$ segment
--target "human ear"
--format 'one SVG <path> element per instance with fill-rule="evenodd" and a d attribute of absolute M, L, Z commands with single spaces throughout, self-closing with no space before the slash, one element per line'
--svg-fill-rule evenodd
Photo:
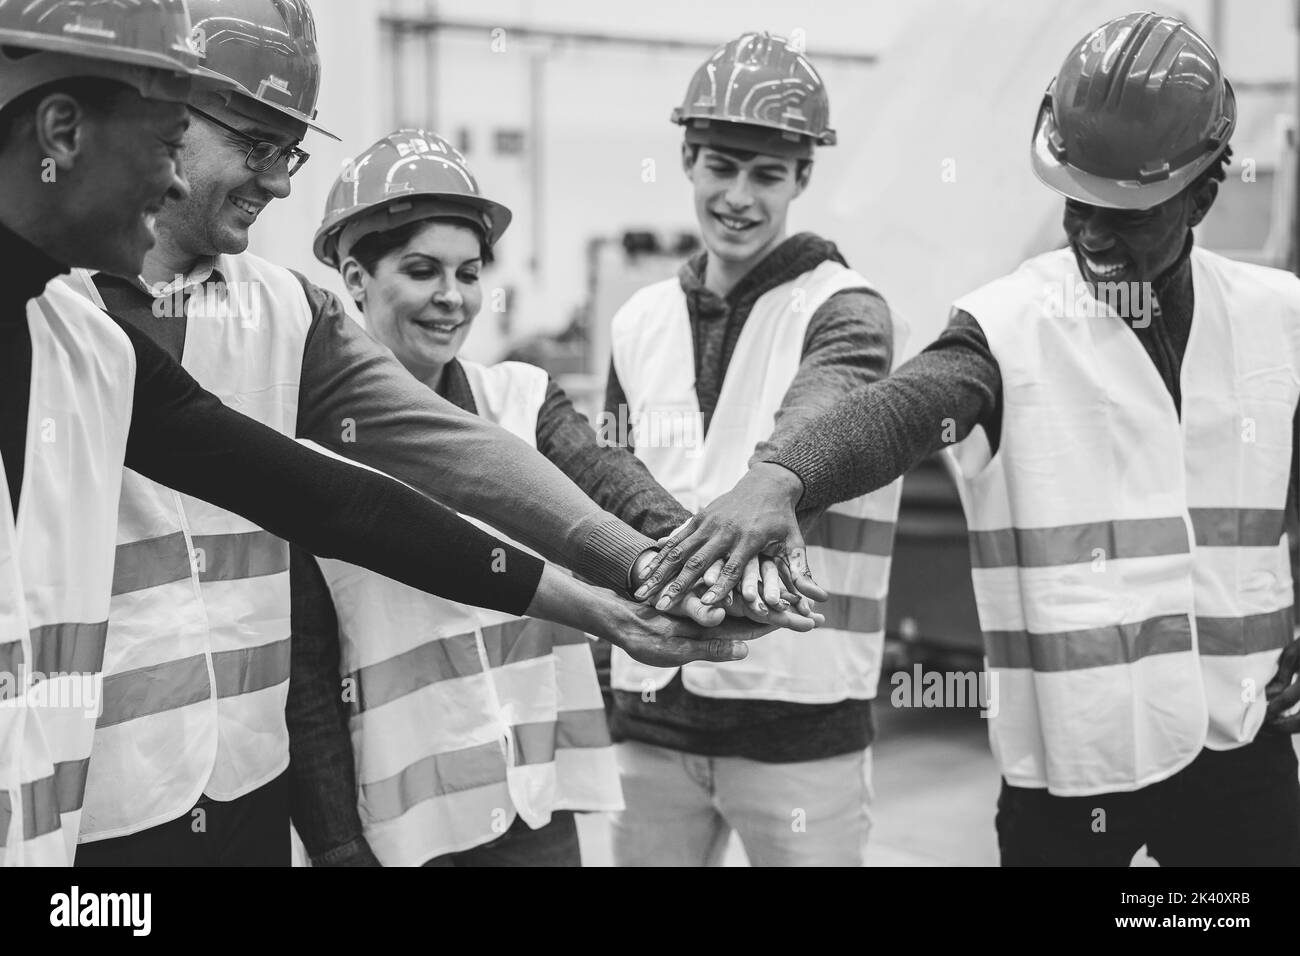
<path fill-rule="evenodd" d="M 58 91 L 47 96 L 38 103 L 34 114 L 36 139 L 40 153 L 43 157 L 53 160 L 57 169 L 71 170 L 84 151 L 86 134 L 85 128 L 88 118 L 85 108 L 70 94 Z"/>
<path fill-rule="evenodd" d="M 364 311 L 364 306 L 368 283 L 370 277 L 359 261 L 351 257 L 346 257 L 341 264 L 340 272 L 347 290 L 355 303 Z"/>

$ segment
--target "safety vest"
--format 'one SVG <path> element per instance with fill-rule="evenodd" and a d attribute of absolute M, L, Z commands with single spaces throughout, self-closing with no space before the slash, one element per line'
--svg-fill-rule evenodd
<path fill-rule="evenodd" d="M 551 623 L 475 608 L 432 596 L 343 561 L 318 559 L 334 600 L 340 629 L 343 699 L 348 703 L 358 785 L 358 807 L 368 843 L 384 865 L 419 865 L 436 856 L 484 844 L 502 835 L 518 814 L 534 829 L 549 822 L 553 810 L 621 810 L 621 791 L 588 638 L 580 632 Z M 479 413 L 535 447 L 537 417 L 547 390 L 547 373 L 530 365 L 507 361 L 489 368 L 462 361 Z"/>
<path fill-rule="evenodd" d="M 217 800 L 232 800 L 268 783 L 288 767 L 288 740 L 284 711 L 289 676 L 290 608 L 287 544 L 246 519 L 127 471 L 122 492 L 105 669 L 105 701 L 95 738 L 95 759 L 90 769 L 81 837 L 83 842 L 121 836 L 164 823 L 187 812 L 204 793 Z M 178 293 L 156 299 L 155 308 L 185 309 L 186 332 L 182 366 L 230 407 L 286 435 L 295 435 L 303 351 L 312 316 L 300 282 L 287 270 L 247 253 L 215 259 L 224 283 L 207 282 L 187 301 Z"/>
<path fill-rule="evenodd" d="M 99 697 L 112 576 L 117 507 L 133 398 L 136 355 L 126 336 L 103 314 L 55 281 L 25 307 L 32 351 L 31 392 L 19 516 L 15 523 L 4 467 L 0 461 L 0 865 L 71 866 L 75 852 Z"/>
<path fill-rule="evenodd" d="M 776 412 L 799 367 L 807 325 L 819 306 L 838 291 L 873 288 L 863 277 L 831 260 L 763 294 L 754 305 L 738 339 L 706 437 L 695 390 L 695 362 L 686 299 L 676 278 L 640 289 L 616 314 L 611 330 L 614 368 L 626 394 L 636 453 L 661 485 L 693 512 L 730 490 L 746 472 L 755 447 L 773 432 Z M 874 493 L 831 507 L 807 540 L 809 561 L 816 578 L 833 596 L 817 609 L 826 615 L 827 624 L 807 634 L 778 630 L 751 644 L 745 661 L 722 664 L 694 662 L 684 666 L 683 683 L 694 694 L 723 698 L 753 698 L 808 703 L 874 698 L 879 680 L 891 553 L 901 485 L 898 480 Z M 611 677 L 615 688 L 647 694 L 667 685 L 678 670 L 641 664 L 614 648 Z M 893 329 L 895 353 L 902 348 L 905 331 L 896 320 Z"/>
<path fill-rule="evenodd" d="M 1192 249 L 1194 317 L 1181 371 L 1182 417 L 1137 336 L 1110 308 L 1073 295 L 1082 281 L 1070 250 L 1047 253 L 954 303 L 977 320 L 1001 369 L 1003 407 L 1000 446 L 993 456 L 981 429 L 955 449 L 971 538 L 972 576 L 987 657 L 993 753 L 1007 782 L 1067 796 L 1133 790 L 1168 777 L 1192 761 L 1203 747 L 1225 751 L 1252 741 L 1265 716 L 1265 687 L 1292 632 L 1292 584 L 1283 520 L 1292 455 L 1292 422 L 1300 389 L 1300 283 L 1291 275 Z"/>

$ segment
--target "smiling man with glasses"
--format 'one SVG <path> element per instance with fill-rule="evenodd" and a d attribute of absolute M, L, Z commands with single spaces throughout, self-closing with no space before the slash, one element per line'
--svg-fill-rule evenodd
<path fill-rule="evenodd" d="M 595 504 L 534 449 L 484 418 L 464 412 L 417 381 L 349 316 L 338 299 L 296 274 L 248 252 L 249 231 L 267 203 L 290 195 L 290 176 L 307 157 L 297 147 L 314 121 L 321 69 L 312 15 L 304 0 L 189 0 L 190 13 L 206 39 L 204 68 L 238 83 L 238 91 L 223 95 L 197 82 L 181 162 L 190 184 L 189 197 L 168 203 L 156 217 L 157 242 L 139 276 L 74 275 L 81 291 L 157 342 L 208 388 L 234 407 L 287 435 L 305 438 L 393 476 L 608 588 L 628 588 L 634 566 L 648 563 L 653 542 Z M 121 498 L 114 590 L 105 649 L 105 717 L 95 731 L 95 761 L 88 771 L 77 864 L 286 864 L 289 860 L 288 757 L 323 759 L 309 732 L 291 734 L 286 714 L 337 716 L 338 672 L 304 682 L 303 668 L 320 674 L 325 647 L 290 631 L 289 551 L 284 542 L 233 514 L 210 508 L 128 471 Z M 610 507 L 635 522 L 650 480 L 637 492 L 620 485 Z M 159 690 L 156 707 L 122 692 L 143 682 Z M 214 463 L 230 449 L 212 448 Z"/>
<path fill-rule="evenodd" d="M 248 169 L 257 172 L 265 172 L 277 165 L 282 157 L 289 156 L 287 169 L 288 174 L 291 178 L 311 156 L 297 147 L 297 142 L 286 147 L 256 137 L 274 135 L 259 129 L 253 131 L 254 135 L 249 135 L 243 131 L 190 104 L 191 113 L 228 132 L 240 148 L 248 147 L 244 162 Z"/>

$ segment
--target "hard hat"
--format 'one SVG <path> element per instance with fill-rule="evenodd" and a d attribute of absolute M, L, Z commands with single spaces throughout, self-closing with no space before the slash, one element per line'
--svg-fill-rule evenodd
<path fill-rule="evenodd" d="M 204 65 L 210 79 L 227 78 L 237 83 L 237 91 L 336 140 L 337 136 L 314 123 L 321 78 L 321 62 L 317 49 L 314 19 L 306 0 L 189 0 L 197 45 L 207 53 Z"/>
<path fill-rule="evenodd" d="M 192 42 L 190 19 L 183 0 L 82 0 L 76 4 L 60 0 L 0 0 L 0 108 L 30 90 L 54 81 L 80 77 L 98 77 L 131 84 L 143 97 L 181 102 L 186 100 L 192 76 L 200 75 L 202 54 Z"/>
<path fill-rule="evenodd" d="M 784 38 L 766 33 L 749 32 L 719 47 L 696 71 L 689 84 L 682 105 L 673 110 L 672 121 L 687 128 L 687 142 L 712 142 L 752 149 L 767 139 L 785 155 L 811 156 L 813 144 L 827 146 L 836 144 L 836 132 L 829 127 L 829 102 L 823 81 L 808 59 Z"/>
<path fill-rule="evenodd" d="M 1180 20 L 1151 13 L 1135 13 L 1115 18 L 1093 31 L 1076 45 L 1049 86 L 1039 112 L 1031 145 L 1033 168 L 1039 179 L 1059 194 L 1097 207 L 1145 210 L 1175 196 L 1219 158 L 1227 146 L 1237 119 L 1235 97 L 1214 53 L 1205 40 Z"/>
<path fill-rule="evenodd" d="M 382 138 L 350 162 L 333 185 L 326 202 L 323 220 L 314 237 L 313 252 L 322 263 L 337 268 L 353 244 L 368 233 L 384 232 L 413 221 L 438 217 L 463 218 L 480 228 L 489 247 L 496 243 L 513 218 L 508 208 L 483 197 L 463 155 L 440 136 L 420 129 L 401 129 Z"/>

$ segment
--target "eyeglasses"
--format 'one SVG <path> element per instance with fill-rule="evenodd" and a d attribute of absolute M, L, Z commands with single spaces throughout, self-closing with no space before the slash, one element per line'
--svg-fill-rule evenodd
<path fill-rule="evenodd" d="M 227 131 L 244 143 L 250 144 L 244 162 L 249 169 L 258 172 L 264 172 L 272 168 L 284 157 L 288 157 L 287 171 L 289 176 L 293 176 L 309 158 L 309 154 L 295 145 L 283 146 L 256 139 L 197 108 L 189 106 L 190 112 Z"/>

